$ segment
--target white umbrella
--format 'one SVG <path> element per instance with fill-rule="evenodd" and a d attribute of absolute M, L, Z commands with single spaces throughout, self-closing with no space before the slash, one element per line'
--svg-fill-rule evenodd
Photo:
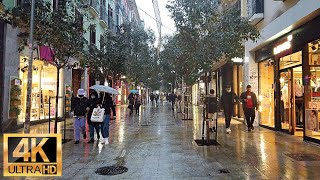
<path fill-rule="evenodd" d="M 90 89 L 92 89 L 96 91 L 105 92 L 111 94 L 118 95 L 119 93 L 117 90 L 108 86 L 100 85 L 93 85 L 95 86 L 91 86 Z"/>

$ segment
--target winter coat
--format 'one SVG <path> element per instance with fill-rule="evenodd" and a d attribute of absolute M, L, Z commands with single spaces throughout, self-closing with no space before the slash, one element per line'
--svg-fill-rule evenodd
<path fill-rule="evenodd" d="M 210 96 L 205 97 L 204 103 L 206 104 L 206 111 L 209 113 L 216 113 L 218 110 L 218 101 L 216 97 L 212 95 L 208 95 Z"/>
<path fill-rule="evenodd" d="M 227 92 L 225 91 L 221 97 L 220 100 L 220 108 L 224 110 L 225 112 L 227 111 L 229 112 L 233 112 L 234 106 L 235 104 L 239 102 L 239 99 L 237 95 L 233 92 Z"/>
<path fill-rule="evenodd" d="M 256 94 L 253 92 L 251 92 L 251 96 L 253 104 L 253 108 L 259 109 L 258 108 L 258 103 Z M 241 100 L 243 104 L 243 109 L 245 110 L 246 108 L 247 110 L 246 105 L 245 99 L 247 98 L 247 92 L 243 92 L 240 97 Z"/>
<path fill-rule="evenodd" d="M 81 98 L 77 97 L 73 97 L 75 98 L 72 98 L 71 103 L 71 111 L 74 111 L 74 115 L 77 116 L 85 116 L 87 112 L 86 108 L 90 106 L 88 99 L 85 97 Z"/>
<path fill-rule="evenodd" d="M 108 95 L 106 95 L 103 103 L 102 104 L 102 108 L 105 108 L 105 115 L 110 115 L 111 113 L 111 107 L 113 106 L 113 102 L 111 97 Z"/>
<path fill-rule="evenodd" d="M 90 109 L 88 113 L 88 124 L 94 124 L 98 122 L 91 122 L 91 119 L 90 121 L 93 111 L 93 109 L 97 107 L 98 104 L 102 105 L 101 104 L 101 100 L 102 99 L 98 98 L 98 94 L 96 93 L 91 93 L 94 94 L 96 97 L 94 99 L 90 98 L 89 101 L 89 107 Z"/>

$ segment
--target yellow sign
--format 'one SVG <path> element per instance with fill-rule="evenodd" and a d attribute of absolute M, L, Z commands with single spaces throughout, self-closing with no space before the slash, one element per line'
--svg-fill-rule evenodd
<path fill-rule="evenodd" d="M 3 160 L 4 164 L 3 168 L 4 176 L 62 176 L 62 147 L 61 134 L 4 134 L 3 138 Z"/>

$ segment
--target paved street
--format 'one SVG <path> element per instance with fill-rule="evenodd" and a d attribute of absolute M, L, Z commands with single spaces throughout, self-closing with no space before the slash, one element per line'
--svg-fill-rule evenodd
<path fill-rule="evenodd" d="M 128 116 L 128 110 L 124 107 L 118 107 L 117 111 L 118 115 L 116 119 L 111 121 L 110 130 L 110 144 L 106 145 L 81 143 L 76 145 L 71 141 L 63 145 L 63 179 L 161 179 L 165 180 L 174 179 L 318 179 L 320 175 L 319 169 L 320 165 L 320 147 L 312 144 L 303 142 L 300 138 L 261 128 L 257 128 L 252 132 L 246 132 L 246 127 L 234 119 L 231 126 L 232 133 L 226 135 L 222 118 L 219 123 L 218 146 L 197 146 L 193 139 L 201 139 L 201 120 L 198 108 L 194 108 L 193 120 L 182 121 L 180 115 L 172 112 L 169 105 L 155 107 L 142 107 L 141 115 Z M 112 165 L 122 165 L 128 168 L 128 172 L 120 175 L 110 176 L 95 175 L 96 168 Z M 221 171 L 229 171 L 229 173 L 222 173 Z"/>

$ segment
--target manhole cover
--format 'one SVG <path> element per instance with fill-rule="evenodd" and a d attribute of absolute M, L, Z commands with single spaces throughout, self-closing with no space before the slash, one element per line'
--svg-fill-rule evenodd
<path fill-rule="evenodd" d="M 229 173 L 230 173 L 229 170 L 225 169 L 220 169 L 219 172 L 224 174 Z"/>
<path fill-rule="evenodd" d="M 127 168 L 123 166 L 105 166 L 107 167 L 102 167 L 97 169 L 95 172 L 97 174 L 102 175 L 106 175 L 110 176 L 115 175 L 122 174 L 128 171 L 128 168 Z"/>
<path fill-rule="evenodd" d="M 294 153 L 290 154 L 287 154 L 285 155 L 297 161 L 320 161 L 320 156 L 315 154 L 301 153 Z"/>

